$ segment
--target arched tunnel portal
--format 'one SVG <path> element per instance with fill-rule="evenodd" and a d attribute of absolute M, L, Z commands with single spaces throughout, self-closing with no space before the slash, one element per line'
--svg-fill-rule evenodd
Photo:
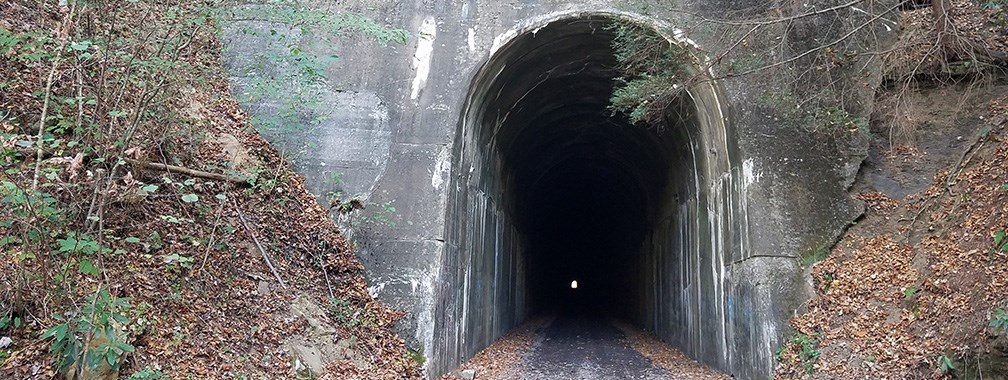
<path fill-rule="evenodd" d="M 684 91 L 666 111 L 660 126 L 633 125 L 626 116 L 613 113 L 607 106 L 619 73 L 612 45 L 614 22 L 633 22 L 648 26 L 648 22 L 617 14 L 578 14 L 553 17 L 515 32 L 492 53 L 473 79 L 456 136 L 452 182 L 448 198 L 446 247 L 435 319 L 432 372 L 439 373 L 467 358 L 529 317 L 541 313 L 576 313 L 619 317 L 642 326 L 694 357 L 718 368 L 739 366 L 730 349 L 737 337 L 729 320 L 737 307 L 729 299 L 730 275 L 725 273 L 726 262 L 745 255 L 744 203 L 736 176 L 738 164 L 725 110 L 714 82 L 703 82 Z M 699 74 L 700 60 L 686 63 Z M 669 41 L 694 49 L 685 42 L 669 37 Z"/>

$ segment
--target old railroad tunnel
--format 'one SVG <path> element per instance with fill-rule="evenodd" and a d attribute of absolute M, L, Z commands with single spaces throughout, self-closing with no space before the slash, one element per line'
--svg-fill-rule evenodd
<path fill-rule="evenodd" d="M 487 345 L 530 316 L 547 313 L 607 316 L 633 321 L 704 361 L 723 368 L 740 364 L 729 353 L 724 261 L 743 249 L 737 190 L 730 177 L 734 149 L 725 138 L 726 126 L 716 88 L 710 85 L 683 92 L 657 127 L 638 126 L 607 108 L 617 75 L 613 44 L 613 17 L 596 15 L 557 20 L 513 38 L 487 61 L 472 83 L 454 146 L 455 170 L 449 192 L 444 272 L 447 292 L 435 318 L 435 332 L 443 338 L 438 351 L 447 363 L 455 363 Z M 437 332 L 455 331 L 448 337 Z"/>
<path fill-rule="evenodd" d="M 418 28 L 415 39 L 405 48 L 378 47 L 365 39 L 344 38 L 339 69 L 328 71 L 321 102 L 333 109 L 317 127 L 266 136 L 284 150 L 301 152 L 293 164 L 319 198 L 334 193 L 359 194 L 371 204 L 395 206 L 395 223 L 346 224 L 346 230 L 356 241 L 373 296 L 408 315 L 398 328 L 410 347 L 424 355 L 428 377 L 444 374 L 533 316 L 552 313 L 617 317 L 650 331 L 697 360 L 743 379 L 769 376 L 775 350 L 788 336 L 787 320 L 807 296 L 803 271 L 795 258 L 805 250 L 835 236 L 859 213 L 846 189 L 861 163 L 828 139 L 813 139 L 777 125 L 783 111 L 759 106 L 759 91 L 746 90 L 766 85 L 753 77 L 691 81 L 664 110 L 657 126 L 637 125 L 608 107 L 619 74 L 614 49 L 615 25 L 632 24 L 652 31 L 686 52 L 677 63 L 693 78 L 711 78 L 706 50 L 661 18 L 614 10 L 573 11 L 552 3 L 528 3 L 516 8 L 490 2 L 460 3 L 445 1 L 459 12 L 389 9 L 393 22 Z M 232 84 L 240 91 L 253 87 L 258 77 L 286 69 L 261 63 L 262 52 L 285 47 L 269 39 L 275 26 L 242 21 L 225 27 Z M 246 107 L 255 115 L 270 117 L 284 101 L 262 97 Z M 694 30 L 698 40 L 716 44 L 715 37 Z"/>

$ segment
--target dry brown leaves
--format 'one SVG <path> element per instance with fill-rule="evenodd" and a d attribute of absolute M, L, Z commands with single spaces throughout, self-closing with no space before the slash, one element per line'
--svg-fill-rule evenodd
<path fill-rule="evenodd" d="M 121 235 L 145 238 L 154 230 L 164 239 L 163 248 L 148 253 L 138 246 L 122 245 L 128 253 L 109 258 L 103 269 L 116 296 L 133 298 L 131 302 L 147 310 L 142 315 L 148 322 L 143 333 L 133 337 L 137 351 L 125 371 L 153 367 L 175 378 L 230 378 L 241 375 L 259 374 L 271 378 L 293 378 L 293 373 L 282 341 L 307 329 L 305 321 L 287 318 L 288 305 L 296 294 L 312 294 L 321 306 L 329 303 L 325 274 L 319 268 L 320 257 L 337 297 L 348 301 L 374 318 L 373 323 L 341 327 L 340 335 L 361 337 L 359 348 L 368 362 L 366 374 L 337 363 L 330 367 L 332 378 L 347 378 L 338 370 L 361 374 L 361 378 L 403 379 L 419 377 L 419 373 L 407 356 L 404 342 L 393 333 L 392 324 L 402 316 L 373 300 L 367 293 L 360 263 L 355 258 L 349 244 L 311 194 L 303 188 L 300 177 L 293 173 L 265 141 L 248 131 L 243 118 L 210 121 L 214 131 L 232 133 L 259 154 L 267 166 L 278 168 L 279 187 L 264 193 L 207 182 L 193 188 L 201 199 L 213 200 L 216 193 L 237 201 L 237 209 L 229 202 L 209 203 L 208 207 L 181 204 L 176 196 L 145 200 L 136 204 L 119 204 L 110 212 L 108 224 Z M 24 334 L 15 338 L 24 343 L 3 366 L 4 373 L 21 378 L 52 372 L 51 359 L 46 353 L 47 345 L 33 340 L 38 334 Z M 240 222 L 238 212 L 248 218 L 259 239 L 268 249 L 281 275 L 293 289 L 280 289 Z M 188 165 L 224 164 L 220 149 L 208 143 Z M 237 107 L 227 94 L 224 82 L 218 82 L 212 90 L 219 91 L 210 112 L 232 109 L 220 115 L 232 114 Z M 163 257 L 174 254 L 195 259 L 192 269 L 178 269 L 165 264 Z M 157 182 L 163 173 L 136 173 L 144 181 Z M 193 223 L 172 223 L 159 218 L 164 215 L 188 218 Z M 267 281 L 271 290 L 267 295 L 258 293 L 258 283 Z M 52 322 L 46 318 L 38 321 L 40 329 Z M 177 182 L 188 178 L 173 176 Z"/>
<path fill-rule="evenodd" d="M 996 9 L 987 5 L 994 2 L 986 1 L 952 0 L 951 16 L 954 21 L 957 32 L 978 43 L 984 48 L 999 52 L 1003 54 L 1008 53 L 1008 14 L 1006 9 Z"/>
<path fill-rule="evenodd" d="M 897 45 L 883 54 L 889 76 L 895 79 L 927 73 L 937 73 L 947 69 L 946 65 L 952 61 L 971 59 L 976 50 L 985 50 L 1001 55 L 1008 54 L 1008 28 L 999 20 L 1008 10 L 997 11 L 986 7 L 980 2 L 969 0 L 947 0 L 950 5 L 948 12 L 952 24 L 947 31 L 949 46 L 942 47 L 932 8 L 928 7 L 901 13 L 900 20 L 903 29 Z"/>
<path fill-rule="evenodd" d="M 955 358 L 983 354 L 989 350 L 989 337 L 986 332 L 993 308 L 1008 306 L 1008 255 L 991 251 L 993 232 L 1008 228 L 1008 192 L 1001 187 L 1008 183 L 1008 135 L 1005 131 L 1006 99 L 992 102 L 990 120 L 1000 120 L 985 140 L 981 139 L 961 165 L 938 173 L 932 187 L 922 194 L 898 202 L 870 193 L 858 195 L 879 213 L 870 214 L 839 243 L 830 257 L 813 267 L 812 273 L 819 295 L 808 303 L 808 311 L 792 320 L 792 326 L 799 332 L 816 338 L 821 356 L 814 366 L 815 378 L 844 379 L 880 378 L 892 379 L 941 377 L 936 359 L 943 354 Z M 777 374 L 783 378 L 800 378 L 805 373 L 797 355 L 785 355 Z"/>
<path fill-rule="evenodd" d="M 442 380 L 451 380 L 460 378 L 459 374 L 463 371 L 468 370 L 476 371 L 476 378 L 492 380 L 515 379 L 519 377 L 518 373 L 523 358 L 537 341 L 537 331 L 550 324 L 553 318 L 543 317 L 534 318 L 523 324 L 505 336 L 479 352 L 471 359 L 463 364 L 457 369 L 442 376 Z"/>
<path fill-rule="evenodd" d="M 368 323 L 339 327 L 339 335 L 360 339 L 355 349 L 363 363 L 338 362 L 330 364 L 328 378 L 406 379 L 421 376 L 408 354 L 404 343 L 393 331 L 392 325 L 403 316 L 369 297 L 361 267 L 345 237 L 279 153 L 257 134 L 231 94 L 224 77 L 212 76 L 208 78 L 182 77 L 182 90 L 161 105 L 189 118 L 186 123 L 141 127 L 133 152 L 145 159 L 219 173 L 228 159 L 214 137 L 225 133 L 233 135 L 268 169 L 263 175 L 276 180 L 276 186 L 249 188 L 196 179 L 184 192 L 198 194 L 200 202 L 180 202 L 181 191 L 165 183 L 166 178 L 177 184 L 192 179 L 184 175 L 127 168 L 110 188 L 112 201 L 103 223 L 110 236 L 139 238 L 142 242 L 109 241 L 110 247 L 124 252 L 103 257 L 101 278 L 75 274 L 67 283 L 77 284 L 69 298 L 83 299 L 101 285 L 119 297 L 131 297 L 134 323 L 143 319 L 143 327 L 129 337 L 137 352 L 129 356 L 121 372 L 125 375 L 147 367 L 160 370 L 172 378 L 294 378 L 284 340 L 309 328 L 304 320 L 289 316 L 289 304 L 299 295 L 308 295 L 320 305 L 329 305 L 330 291 L 369 317 Z M 76 307 L 52 302 L 50 284 L 35 283 L 37 302 L 25 317 L 27 327 L 6 332 L 15 340 L 8 358 L 0 362 L 0 378 L 51 379 L 55 373 L 47 342 L 38 339 L 42 331 L 55 323 L 51 314 Z M 0 81 L 9 81 L 11 86 L 0 89 L 0 117 L 6 108 L 27 116 L 39 113 L 37 98 L 24 88 L 37 86 L 42 77 L 36 67 L 10 65 L 0 56 Z M 220 67 L 218 42 L 211 31 L 194 40 L 182 58 L 195 67 Z M 37 21 L 18 1 L 1 10 L 3 24 L 31 30 Z M 253 235 L 266 247 L 276 268 L 291 288 L 281 289 L 253 243 Z M 0 262 L 0 299 L 11 292 L 5 274 L 14 273 L 18 265 L 5 254 Z M 140 183 L 161 184 L 159 192 L 140 199 L 121 198 Z M 169 147 L 177 141 L 158 138 L 165 130 L 188 137 L 194 145 Z M 165 262 L 165 257 L 174 255 L 193 259 L 190 269 Z M 68 172 L 45 183 L 66 186 Z M 239 213 L 248 220 L 252 233 L 243 229 Z M 28 271 L 44 270 L 28 261 Z M 149 244 L 155 232 L 160 244 Z M 209 70 L 219 76 L 224 70 Z"/>
<path fill-rule="evenodd" d="M 685 355 L 680 351 L 665 343 L 652 334 L 647 333 L 637 328 L 622 322 L 613 323 L 623 332 L 632 348 L 640 353 L 654 365 L 666 371 L 670 379 L 693 380 L 713 380 L 730 379 L 730 376 L 703 365 Z"/>
<path fill-rule="evenodd" d="M 875 212 L 887 212 L 895 210 L 899 203 L 881 192 L 875 191 L 870 192 L 863 192 L 855 195 L 855 198 L 864 202 L 869 209 Z"/>

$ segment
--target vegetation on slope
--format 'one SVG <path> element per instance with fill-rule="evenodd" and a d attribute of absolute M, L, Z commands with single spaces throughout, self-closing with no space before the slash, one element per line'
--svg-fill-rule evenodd
<path fill-rule="evenodd" d="M 305 335 L 323 323 L 342 344 L 342 360 L 329 361 L 321 376 L 340 378 L 413 378 L 419 376 L 417 364 L 390 326 L 401 316 L 372 299 L 367 293 L 360 266 L 346 240 L 280 156 L 256 132 L 232 98 L 220 67 L 216 3 L 186 0 L 159 2 L 129 1 L 44 1 L 3 0 L 0 4 L 0 164 L 0 353 L 0 378 L 116 378 L 290 378 L 298 374 L 315 377 L 292 352 L 290 338 Z M 326 313 L 313 319 L 291 311 L 290 304 L 321 304 Z"/>
<path fill-rule="evenodd" d="M 810 270 L 818 295 L 807 304 L 807 311 L 791 320 L 796 335 L 779 350 L 779 378 L 926 378 L 956 375 L 967 379 L 1008 372 L 1008 338 L 1004 311 L 1008 306 L 1008 248 L 1002 236 L 1008 227 L 1008 127 L 1008 92 L 1003 85 L 996 88 L 1000 96 L 977 105 L 978 111 L 970 110 L 949 120 L 919 115 L 935 125 L 968 131 L 969 141 L 961 144 L 966 151 L 943 158 L 932 185 L 925 191 L 897 200 L 870 186 L 860 190 L 857 196 L 868 204 L 868 211 L 825 259 Z M 905 176 L 919 176 L 926 170 L 925 156 L 942 153 L 902 145 L 888 151 L 884 159 L 908 167 Z M 954 124 L 969 123 L 966 129 Z"/>
<path fill-rule="evenodd" d="M 909 10 L 902 15 L 905 29 L 897 45 L 885 55 L 887 84 L 879 93 L 871 128 L 873 153 L 856 187 L 856 196 L 869 208 L 826 258 L 809 269 L 818 295 L 808 302 L 806 311 L 792 319 L 795 335 L 779 349 L 776 378 L 988 378 L 1008 373 L 1008 333 L 1005 310 L 1008 306 L 1008 248 L 1004 237 L 1008 224 L 1008 97 L 1003 64 L 1008 23 L 1000 2 L 942 1 L 940 6 Z M 944 28 L 934 28 L 936 21 L 949 20 Z"/>

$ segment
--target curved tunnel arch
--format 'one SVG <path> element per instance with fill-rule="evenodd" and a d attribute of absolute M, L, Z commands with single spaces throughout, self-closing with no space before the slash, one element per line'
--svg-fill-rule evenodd
<path fill-rule="evenodd" d="M 492 342 L 533 314 L 545 312 L 606 314 L 631 320 L 704 362 L 724 369 L 734 365 L 728 345 L 730 330 L 724 262 L 743 256 L 746 244 L 744 211 L 738 195 L 737 154 L 716 83 L 705 82 L 688 90 L 667 110 L 660 129 L 633 125 L 625 116 L 613 115 L 607 107 L 617 72 L 609 26 L 621 21 L 654 27 L 655 23 L 638 16 L 603 12 L 552 15 L 521 29 L 492 53 L 473 79 L 457 131 L 447 215 L 446 246 L 435 320 L 430 372 L 437 376 Z M 692 48 L 688 42 L 666 35 L 671 42 Z M 573 279 L 580 283 L 575 292 L 568 286 Z"/>

